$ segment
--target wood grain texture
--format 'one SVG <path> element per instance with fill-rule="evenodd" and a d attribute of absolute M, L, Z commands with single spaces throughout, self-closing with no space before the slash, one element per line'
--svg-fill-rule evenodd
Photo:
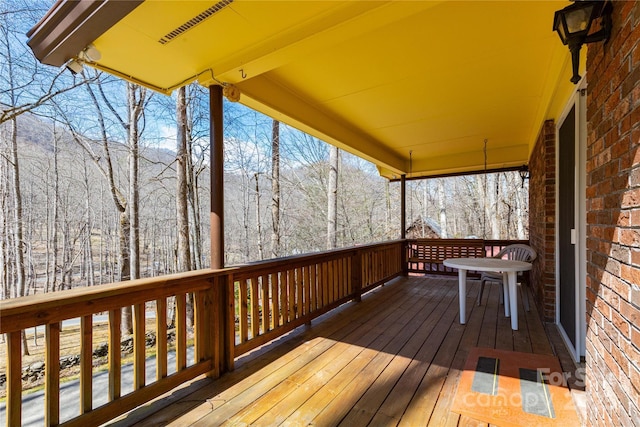
<path fill-rule="evenodd" d="M 489 285 L 483 296 L 482 305 L 467 303 L 467 325 L 458 324 L 457 279 L 411 278 L 397 279 L 363 296 L 361 303 L 349 303 L 326 315 L 310 328 L 294 330 L 290 337 L 238 359 L 235 371 L 224 375 L 217 381 L 205 386 L 182 401 L 162 409 L 146 422 L 142 420 L 138 425 L 207 426 L 222 425 L 376 425 L 394 424 L 415 426 L 438 425 L 486 425 L 452 412 L 450 408 L 460 374 L 470 348 L 483 344 L 491 348 L 504 345 L 515 345 L 516 340 L 511 333 L 507 339 L 499 337 L 509 322 L 499 301 L 499 286 Z M 545 352 L 549 345 L 544 345 L 545 333 L 535 311 L 523 311 L 523 336 L 518 338 L 530 343 L 530 352 Z M 468 287 L 467 301 L 474 301 L 480 286 L 472 281 Z"/>
<path fill-rule="evenodd" d="M 92 387 L 93 350 L 92 342 L 93 320 L 92 315 L 82 316 L 80 323 L 80 338 L 81 342 L 80 367 L 80 411 L 82 415 L 91 411 L 93 406 Z"/>
<path fill-rule="evenodd" d="M 109 312 L 109 335 L 108 360 L 109 382 L 109 401 L 113 401 L 121 396 L 121 326 L 122 309 L 115 309 L 110 311 Z"/>
<path fill-rule="evenodd" d="M 60 323 L 53 323 L 46 326 L 45 331 L 46 348 L 45 357 L 45 425 L 52 426 L 59 424 L 60 402 L 59 394 L 60 378 Z"/>
<path fill-rule="evenodd" d="M 175 324 L 176 342 L 175 346 L 176 356 L 176 371 L 179 372 L 187 367 L 187 356 L 186 352 L 187 346 L 187 324 L 186 301 L 186 294 L 179 294 L 175 296 L 176 309 L 175 312 Z"/>
<path fill-rule="evenodd" d="M 22 373 L 22 352 L 21 331 L 9 333 L 7 337 L 7 391 L 6 421 L 8 427 L 21 425 L 21 419 L 22 383 L 21 379 Z"/>
<path fill-rule="evenodd" d="M 136 304 L 133 308 L 133 319 L 134 355 L 134 375 L 133 384 L 134 390 L 138 390 L 145 386 L 145 366 L 146 350 L 145 327 L 145 309 L 144 304 Z"/>

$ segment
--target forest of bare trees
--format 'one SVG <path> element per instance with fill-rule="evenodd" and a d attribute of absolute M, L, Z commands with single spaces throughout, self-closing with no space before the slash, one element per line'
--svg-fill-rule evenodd
<path fill-rule="evenodd" d="M 1 299 L 209 267 L 209 167 L 208 90 L 194 84 L 167 97 L 89 69 L 77 75 L 38 64 L 26 47 L 24 34 L 50 4 L 12 0 L 0 5 L 0 177 L 0 249 Z M 271 119 L 225 99 L 225 264 L 232 264 L 398 238 L 400 234 L 400 184 L 379 177 L 374 165 Z M 516 172 L 408 181 L 407 224 L 426 218 L 438 225 L 441 237 L 527 238 L 528 190 Z"/>

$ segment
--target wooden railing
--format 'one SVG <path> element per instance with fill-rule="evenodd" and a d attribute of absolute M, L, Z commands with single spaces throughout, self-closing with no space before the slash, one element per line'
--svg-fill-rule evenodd
<path fill-rule="evenodd" d="M 357 247 L 304 256 L 299 256 L 255 263 L 240 267 L 233 274 L 233 286 L 235 321 L 238 326 L 235 341 L 234 357 L 238 356 L 267 342 L 319 316 L 351 299 L 359 299 L 363 292 L 402 274 L 401 256 L 403 247 L 403 241 Z"/>
<path fill-rule="evenodd" d="M 3 301 L 0 313 L 0 333 L 7 333 L 7 387 L 6 414 L 7 426 L 19 426 L 21 422 L 22 382 L 21 332 L 42 325 L 45 329 L 45 402 L 44 413 L 45 425 L 54 426 L 60 423 L 60 404 L 59 397 L 60 383 L 59 368 L 61 323 L 66 319 L 80 318 L 80 416 L 68 421 L 65 425 L 73 426 L 101 424 L 168 391 L 184 382 L 206 373 L 216 376 L 220 373 L 220 352 L 218 344 L 222 329 L 219 309 L 216 305 L 224 288 L 226 273 L 209 270 L 167 276 L 38 295 Z M 93 314 L 108 312 L 109 325 L 108 354 L 108 403 L 97 408 L 93 407 L 92 381 L 93 377 Z M 121 360 L 121 316 L 123 308 L 133 306 L 133 392 L 123 395 L 121 384 L 122 367 Z M 145 334 L 145 308 L 148 304 L 155 306 L 156 364 L 156 381 L 147 385 L 145 378 L 146 341 Z M 175 299 L 175 373 L 168 375 L 167 302 L 169 298 Z M 187 361 L 187 295 L 194 297 L 194 359 Z"/>
<path fill-rule="evenodd" d="M 0 333 L 7 334 L 7 381 L 6 418 L 8 426 L 19 426 L 22 419 L 22 332 L 37 326 L 44 326 L 46 335 L 45 354 L 45 391 L 44 418 L 46 426 L 63 425 L 68 426 L 97 425 L 108 421 L 174 388 L 203 374 L 213 377 L 233 368 L 235 357 L 282 335 L 351 299 L 359 300 L 364 292 L 403 273 L 404 240 L 255 263 L 219 270 L 206 270 L 32 296 L 4 301 L 0 311 Z M 80 415 L 70 420 L 60 420 L 60 337 L 62 321 L 80 317 Z M 109 341 L 108 346 L 108 403 L 95 407 L 92 393 L 93 371 L 93 314 L 108 312 Z M 133 306 L 133 392 L 122 394 L 121 327 L 121 315 L 124 308 Z M 154 306 L 156 345 L 156 374 L 154 382 L 147 383 L 145 379 L 146 344 L 145 335 L 145 310 Z M 168 374 L 167 309 L 169 301 L 175 301 L 176 368 L 174 373 Z M 194 301 L 193 331 L 187 328 L 187 300 Z M 188 360 L 187 335 L 193 332 L 194 360 Z"/>
<path fill-rule="evenodd" d="M 457 270 L 444 266 L 443 261 L 447 258 L 476 257 L 490 257 L 494 256 L 503 248 L 509 245 L 519 243 L 528 244 L 528 240 L 493 240 L 471 239 L 406 239 L 405 255 L 407 264 L 406 271 L 412 273 L 442 275 L 457 275 Z M 470 277 L 474 277 L 474 273 L 470 273 Z"/>

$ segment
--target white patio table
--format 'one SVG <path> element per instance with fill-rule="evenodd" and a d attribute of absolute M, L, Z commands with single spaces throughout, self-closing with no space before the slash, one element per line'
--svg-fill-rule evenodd
<path fill-rule="evenodd" d="M 445 266 L 458 269 L 459 287 L 460 323 L 465 325 L 466 321 L 466 283 L 467 271 L 480 271 L 503 272 L 503 283 L 509 285 L 503 286 L 504 294 L 505 317 L 511 316 L 511 325 L 513 330 L 518 330 L 517 295 L 517 273 L 521 271 L 527 271 L 532 268 L 532 264 L 527 262 L 521 261 L 501 259 L 486 257 L 488 258 L 450 258 L 442 261 Z"/>

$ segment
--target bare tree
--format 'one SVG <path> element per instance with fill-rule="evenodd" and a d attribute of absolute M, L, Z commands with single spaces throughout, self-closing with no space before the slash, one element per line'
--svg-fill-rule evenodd
<path fill-rule="evenodd" d="M 447 212 L 445 202 L 445 183 L 443 178 L 439 178 L 437 181 L 438 195 L 438 200 L 439 220 L 441 231 L 441 238 L 448 238 L 447 228 Z"/>
<path fill-rule="evenodd" d="M 130 204 L 119 187 L 115 177 L 109 139 L 103 109 L 103 104 L 113 113 L 127 133 L 128 138 L 134 138 L 137 134 L 137 128 L 129 130 L 128 125 L 118 114 L 105 95 L 99 79 L 97 79 L 97 87 L 105 104 L 99 102 L 90 84 L 86 86 L 87 92 L 94 106 L 102 150 L 102 155 L 96 154 L 90 141 L 79 132 L 63 110 L 58 105 L 59 115 L 64 118 L 66 126 L 70 129 L 73 138 L 79 146 L 83 148 L 93 161 L 94 165 L 107 181 L 114 206 L 119 216 L 118 226 L 119 244 L 119 280 L 123 281 L 130 280 L 132 275 L 130 252 L 131 230 Z M 123 309 L 123 317 L 122 328 L 124 332 L 130 332 L 132 328 L 131 308 Z M 135 108 L 135 97 L 131 94 L 130 109 Z M 142 112 L 134 112 L 129 117 L 139 117 Z M 138 154 L 130 150 L 130 156 Z M 131 140 L 129 146 L 131 147 Z"/>
<path fill-rule="evenodd" d="M 92 244 L 93 218 L 91 214 L 91 188 L 85 155 L 83 158 L 83 182 L 85 190 L 85 233 L 83 249 L 83 254 L 84 262 L 80 265 L 85 269 L 84 274 L 85 272 L 87 286 L 92 286 L 95 284 L 94 280 L 93 251 Z"/>
<path fill-rule="evenodd" d="M 141 129 L 140 128 L 141 120 L 144 114 L 144 107 L 147 95 L 147 89 L 131 83 L 127 83 L 128 115 L 128 121 L 122 124 L 124 128 L 128 131 L 127 137 L 129 149 L 129 186 L 130 226 L 130 246 L 131 268 L 131 279 L 137 279 L 141 277 L 140 270 L 140 242 L 139 197 L 140 190 L 139 179 L 139 165 L 140 157 L 139 150 Z"/>
<path fill-rule="evenodd" d="M 337 242 L 337 212 L 338 190 L 338 178 L 339 156 L 339 149 L 333 145 L 330 150 L 329 171 L 328 199 L 327 220 L 327 249 L 332 249 L 336 248 Z"/>
<path fill-rule="evenodd" d="M 13 297 L 20 297 L 25 295 L 26 286 L 25 279 L 25 270 L 24 255 L 25 251 L 24 238 L 23 210 L 22 205 L 22 194 L 20 186 L 20 171 L 18 151 L 18 127 L 16 115 L 6 115 L 3 113 L 0 123 L 8 120 L 10 125 L 9 136 L 9 157 L 8 162 L 10 169 L 11 183 L 13 202 L 13 234 L 15 273 L 15 289 Z M 9 87 L 8 96 L 11 106 L 17 105 L 18 95 L 16 89 L 15 75 L 16 71 L 13 64 L 12 50 L 10 46 L 9 34 L 4 25 L 2 27 L 2 35 L 7 47 L 6 51 L 7 71 L 7 76 Z M 29 355 L 28 344 L 23 330 L 22 334 L 23 342 L 23 355 Z M 7 20 L 5 15 L 3 15 L 4 24 L 7 24 Z"/>
<path fill-rule="evenodd" d="M 4 127 L 0 125 L 0 141 L 3 141 L 0 145 L 0 294 L 0 299 L 5 299 L 10 298 L 9 279 L 9 269 L 8 265 L 9 253 L 9 231 L 7 214 L 9 209 L 8 202 L 8 183 L 9 179 L 8 174 L 9 165 L 8 146 L 3 142 L 6 140 Z"/>
<path fill-rule="evenodd" d="M 11 121 L 21 115 L 34 110 L 48 103 L 52 100 L 86 83 L 85 78 L 71 79 L 65 69 L 56 70 L 52 67 L 44 66 L 29 52 L 24 40 L 25 26 L 37 21 L 41 15 L 49 6 L 42 2 L 38 3 L 30 0 L 16 0 L 16 1 L 0 3 L 0 71 L 0 102 L 1 106 L 0 115 L 0 124 Z M 44 9 L 38 10 L 41 5 Z"/>
<path fill-rule="evenodd" d="M 260 193 L 259 179 L 260 175 L 259 173 L 254 173 L 255 185 L 256 209 L 256 228 L 258 243 L 257 241 L 258 249 L 258 259 L 263 260 L 264 258 L 264 254 L 262 229 L 260 198 L 261 200 Z"/>
<path fill-rule="evenodd" d="M 178 240 L 178 269 L 182 271 L 190 270 L 191 262 L 190 256 L 188 203 L 187 198 L 188 189 L 187 180 L 187 158 L 188 154 L 187 145 L 187 120 L 186 87 L 178 89 L 176 110 L 177 114 L 176 177 L 177 175 L 176 198 Z"/>
<path fill-rule="evenodd" d="M 279 121 L 274 119 L 272 123 L 272 169 L 271 173 L 272 193 L 271 213 L 272 221 L 271 248 L 271 258 L 277 258 L 280 253 L 280 167 L 280 130 Z"/>

